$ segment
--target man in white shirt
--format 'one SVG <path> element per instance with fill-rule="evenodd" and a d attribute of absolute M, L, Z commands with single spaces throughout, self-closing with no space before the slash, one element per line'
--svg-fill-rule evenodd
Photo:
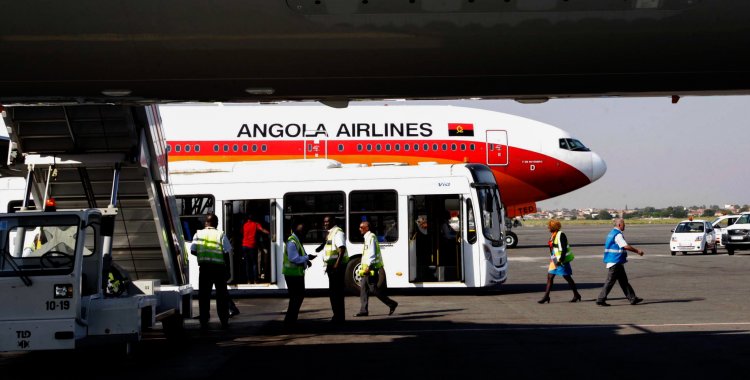
<path fill-rule="evenodd" d="M 636 296 L 635 292 L 629 282 L 625 270 L 624 265 L 627 261 L 627 251 L 631 251 L 643 257 L 644 251 L 635 248 L 629 245 L 625 240 L 622 233 L 625 229 L 625 222 L 623 218 L 619 218 L 614 221 L 615 227 L 609 233 L 605 242 L 604 261 L 608 270 L 608 275 L 604 285 L 597 299 L 596 304 L 600 306 L 611 306 L 605 301 L 615 282 L 618 282 L 631 305 L 636 305 L 644 300 Z"/>

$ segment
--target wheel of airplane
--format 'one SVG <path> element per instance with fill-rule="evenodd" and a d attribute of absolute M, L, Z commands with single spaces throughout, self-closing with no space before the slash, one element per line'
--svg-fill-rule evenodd
<path fill-rule="evenodd" d="M 508 248 L 514 248 L 517 246 L 518 242 L 518 238 L 516 234 L 511 231 L 506 232 L 505 241 Z"/>

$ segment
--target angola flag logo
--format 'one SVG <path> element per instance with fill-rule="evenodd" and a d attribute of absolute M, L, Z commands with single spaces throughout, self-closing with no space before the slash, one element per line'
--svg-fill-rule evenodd
<path fill-rule="evenodd" d="M 473 123 L 449 123 L 448 126 L 449 132 L 449 136 L 474 136 L 474 130 Z"/>

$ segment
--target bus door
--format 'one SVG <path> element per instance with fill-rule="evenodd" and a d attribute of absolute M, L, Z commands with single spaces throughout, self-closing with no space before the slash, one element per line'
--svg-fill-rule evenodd
<path fill-rule="evenodd" d="M 250 199 L 246 200 L 228 200 L 223 202 L 223 228 L 232 245 L 234 254 L 231 260 L 231 282 L 238 284 L 262 284 L 275 282 L 276 275 L 273 271 L 275 259 L 275 248 L 271 241 L 276 237 L 275 218 L 275 200 L 269 199 Z M 252 238 L 245 238 L 245 224 L 248 224 L 248 231 L 254 231 Z M 267 234 L 257 227 L 250 227 L 249 221 L 256 223 L 264 230 L 270 232 Z M 254 250 L 244 248 L 245 243 L 254 246 Z"/>
<path fill-rule="evenodd" d="M 306 137 L 304 141 L 304 158 L 306 159 L 327 158 L 327 139 L 324 135 L 323 137 L 310 138 Z"/>
<path fill-rule="evenodd" d="M 508 153 L 508 140 L 507 131 L 503 130 L 488 130 L 486 133 L 486 139 L 487 145 L 486 149 L 487 155 L 487 164 L 490 166 L 507 166 L 509 162 Z"/>
<path fill-rule="evenodd" d="M 414 195 L 409 197 L 409 214 L 408 218 L 409 228 L 409 277 L 411 282 L 436 282 L 459 281 L 463 279 L 463 261 L 461 257 L 463 250 L 459 243 L 460 239 L 460 227 L 462 214 L 460 208 L 460 195 Z"/>

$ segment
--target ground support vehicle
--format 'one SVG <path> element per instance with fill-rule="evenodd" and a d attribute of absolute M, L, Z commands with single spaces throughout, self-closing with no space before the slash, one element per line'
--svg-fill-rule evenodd
<path fill-rule="evenodd" d="M 734 224 L 726 227 L 722 236 L 722 241 L 729 255 L 733 255 L 736 250 L 750 250 L 750 212 L 743 212 Z"/>
<path fill-rule="evenodd" d="M 0 216 L 0 351 L 20 351 L 70 349 L 89 344 L 116 343 L 130 349 L 140 338 L 145 329 L 161 323 L 166 332 L 180 332 L 184 318 L 191 316 L 192 289 L 186 280 L 188 276 L 181 232 L 173 196 L 169 186 L 157 107 L 93 106 L 6 107 L 3 114 L 14 148 L 10 163 L 2 171 L 3 175 L 22 175 L 26 177 L 24 196 L 19 205 L 9 205 L 8 212 Z M 30 208 L 32 196 L 37 202 L 37 211 Z"/>

